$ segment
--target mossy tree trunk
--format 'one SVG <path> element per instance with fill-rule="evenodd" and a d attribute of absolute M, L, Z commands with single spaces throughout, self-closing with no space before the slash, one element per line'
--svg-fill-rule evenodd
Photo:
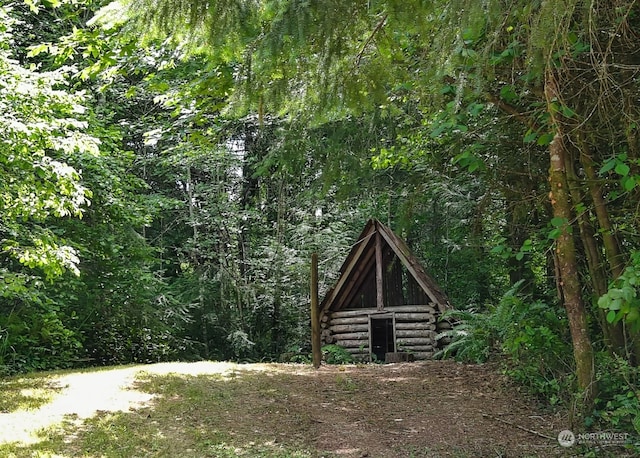
<path fill-rule="evenodd" d="M 560 230 L 555 241 L 557 284 L 567 315 L 572 338 L 573 352 L 576 364 L 576 374 L 579 389 L 584 393 L 585 407 L 592 404 L 596 392 L 594 354 L 588 330 L 587 312 L 581 294 L 581 286 L 572 223 L 573 217 L 571 196 L 568 184 L 566 163 L 567 153 L 561 123 L 552 115 L 552 127 L 555 136 L 549 146 L 550 161 L 549 180 L 551 190 L 549 195 L 551 202 L 554 220 L 558 222 Z M 545 95 L 549 113 L 555 113 L 551 105 L 560 99 L 555 71 L 547 70 L 545 77 Z"/>
<path fill-rule="evenodd" d="M 595 215 L 604 250 L 599 250 L 598 254 L 603 251 L 609 267 L 609 273 L 614 280 L 623 272 L 623 257 L 617 240 L 614 233 L 605 199 L 602 192 L 602 181 L 598 178 L 591 152 L 586 142 L 582 141 L 578 144 L 580 148 L 580 163 L 585 173 L 587 186 L 594 208 Z M 611 324 L 604 320 L 602 326 L 607 343 L 614 352 L 620 354 L 625 354 L 630 361 L 637 360 L 633 355 L 628 354 L 622 323 Z M 606 292 L 608 280 L 603 266 L 591 272 L 592 284 L 597 295 L 601 296 Z M 601 314 L 604 315 L 604 311 L 600 309 Z"/>

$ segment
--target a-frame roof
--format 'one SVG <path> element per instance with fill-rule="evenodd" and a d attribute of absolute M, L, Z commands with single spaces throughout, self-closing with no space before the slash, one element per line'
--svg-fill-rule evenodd
<path fill-rule="evenodd" d="M 369 220 L 343 264 L 340 270 L 340 276 L 335 286 L 327 292 L 320 306 L 321 311 L 338 310 L 349 306 L 349 302 L 357 291 L 376 269 L 376 234 L 379 233 L 381 242 L 385 250 L 391 250 L 404 266 L 420 288 L 438 308 L 441 313 L 451 307 L 446 296 L 433 279 L 429 276 L 403 240 L 398 237 L 391 229 L 375 219 Z"/>

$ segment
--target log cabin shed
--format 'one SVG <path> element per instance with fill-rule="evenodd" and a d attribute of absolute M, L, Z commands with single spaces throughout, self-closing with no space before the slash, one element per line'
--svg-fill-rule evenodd
<path fill-rule="evenodd" d="M 436 334 L 450 325 L 438 320 L 439 316 L 451 307 L 446 296 L 433 279 L 427 273 L 405 243 L 391 229 L 375 219 L 370 219 L 340 269 L 340 275 L 334 287 L 328 291 L 319 307 L 319 315 L 322 343 L 341 345 L 358 360 L 394 361 L 411 359 L 420 360 L 429 359 L 437 349 Z"/>

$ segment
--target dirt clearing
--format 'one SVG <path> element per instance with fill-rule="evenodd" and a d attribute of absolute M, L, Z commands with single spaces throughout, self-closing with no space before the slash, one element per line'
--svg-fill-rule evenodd
<path fill-rule="evenodd" d="M 494 367 L 483 365 L 463 365 L 448 361 L 430 361 L 404 364 L 325 366 L 316 371 L 311 366 L 282 364 L 178 363 L 128 367 L 59 376 L 49 382 L 62 388 L 52 401 L 36 410 L 0 413 L 0 442 L 13 442 L 0 451 L 10 450 L 15 456 L 222 456 L 334 457 L 505 456 L 552 456 L 565 454 L 568 450 L 558 445 L 558 432 L 571 427 L 563 416 L 538 409 L 509 385 Z"/>

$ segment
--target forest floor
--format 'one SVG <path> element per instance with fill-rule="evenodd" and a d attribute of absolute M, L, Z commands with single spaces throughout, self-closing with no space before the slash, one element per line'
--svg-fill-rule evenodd
<path fill-rule="evenodd" d="M 166 363 L 57 374 L 40 374 L 30 377 L 0 381 L 0 456 L 74 457 L 79 456 L 136 457 L 390 457 L 571 456 L 589 451 L 579 446 L 561 448 L 557 439 L 559 432 L 571 428 L 568 418 L 560 413 L 542 409 L 509 384 L 493 365 L 462 365 L 451 361 L 430 361 L 402 364 L 331 366 L 323 365 L 318 371 L 307 365 L 282 364 L 184 363 Z"/>

